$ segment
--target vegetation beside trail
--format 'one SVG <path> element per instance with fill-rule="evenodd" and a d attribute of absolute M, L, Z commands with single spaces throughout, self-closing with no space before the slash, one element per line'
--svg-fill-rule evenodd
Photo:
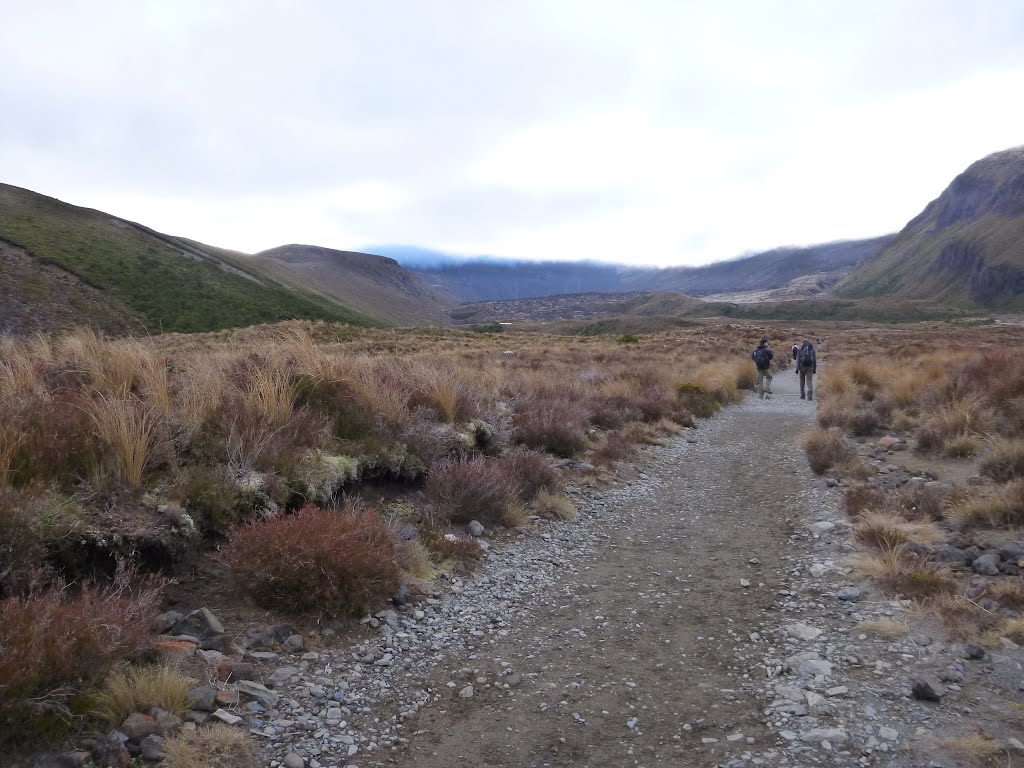
<path fill-rule="evenodd" d="M 215 542 L 241 599 L 283 615 L 310 612 L 329 617 L 363 613 L 402 589 L 419 590 L 442 569 L 471 569 L 484 552 L 460 527 L 472 521 L 493 528 L 515 528 L 542 516 L 569 520 L 576 512 L 561 490 L 567 472 L 595 478 L 646 444 L 655 444 L 740 397 L 753 380 L 749 349 L 763 330 L 708 329 L 700 333 L 665 334 L 621 341 L 431 329 L 401 331 L 295 321 L 226 331 L 111 340 L 86 329 L 56 337 L 0 338 L 0 617 L 0 644 L 17 668 L 0 674 L 0 723 L 12 738 L 50 736 L 88 716 L 110 719 L 137 700 L 178 702 L 184 681 L 174 674 L 121 668 L 127 659 L 144 657 L 163 581 L 110 578 L 136 567 L 170 574 Z M 377 502 L 352 500 L 371 485 Z"/>
<path fill-rule="evenodd" d="M 945 333 L 860 331 L 841 335 L 822 360 L 817 430 L 806 437 L 805 446 L 813 470 L 843 478 L 845 509 L 854 522 L 854 534 L 866 549 L 852 561 L 855 568 L 874 579 L 884 592 L 916 600 L 925 614 L 941 620 L 954 637 L 993 645 L 1001 638 L 1021 641 L 1024 555 L 1020 539 L 1024 516 L 1024 332 L 1020 327 L 963 328 Z M 870 459 L 891 445 L 912 450 L 918 466 L 935 462 L 957 476 L 941 483 L 929 469 L 924 477 L 896 482 L 878 472 Z"/>

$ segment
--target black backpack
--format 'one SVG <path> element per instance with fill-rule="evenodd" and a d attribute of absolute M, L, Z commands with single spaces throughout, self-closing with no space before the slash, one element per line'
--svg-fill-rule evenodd
<path fill-rule="evenodd" d="M 757 368 L 762 369 L 769 367 L 771 357 L 768 356 L 768 347 L 759 345 L 753 352 L 752 358 Z"/>
<path fill-rule="evenodd" d="M 814 347 L 812 343 L 808 341 L 804 341 L 799 351 L 798 358 L 798 365 L 803 368 L 811 368 L 816 366 L 816 355 Z"/>

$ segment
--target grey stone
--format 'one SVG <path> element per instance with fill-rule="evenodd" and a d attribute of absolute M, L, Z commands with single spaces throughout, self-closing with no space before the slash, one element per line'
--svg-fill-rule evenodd
<path fill-rule="evenodd" d="M 272 708 L 277 704 L 280 699 L 280 694 L 270 690 L 261 684 L 247 680 L 241 680 L 236 682 L 236 689 L 241 693 L 253 698 L 265 707 Z"/>
<path fill-rule="evenodd" d="M 849 735 L 844 729 L 838 728 L 826 728 L 822 727 L 813 729 L 802 734 L 801 739 L 806 742 L 811 743 L 818 743 L 823 741 L 827 741 L 831 744 L 836 745 L 841 745 L 849 742 Z"/>
<path fill-rule="evenodd" d="M 484 535 L 485 529 L 483 525 L 477 520 L 471 520 L 467 526 L 467 530 L 470 535 L 474 537 L 480 537 Z"/>
<path fill-rule="evenodd" d="M 861 588 L 851 586 L 842 588 L 835 593 L 836 598 L 842 601 L 851 602 L 858 602 L 863 594 Z"/>
<path fill-rule="evenodd" d="M 913 696 L 918 699 L 928 701 L 940 702 L 945 694 L 946 690 L 942 683 L 933 675 L 925 674 L 916 676 L 911 681 L 911 688 Z"/>
<path fill-rule="evenodd" d="M 204 685 L 193 688 L 189 693 L 189 699 L 193 702 L 190 708 L 205 712 L 212 712 L 217 708 L 216 703 L 216 699 L 217 689 L 211 685 Z"/>
<path fill-rule="evenodd" d="M 972 564 L 972 570 L 979 575 L 991 576 L 1000 574 L 1000 558 L 998 554 L 984 554 L 975 559 Z"/>
<path fill-rule="evenodd" d="M 181 730 L 182 720 L 176 715 L 170 712 L 158 708 L 154 708 L 149 712 L 156 721 L 157 730 L 156 731 L 157 735 L 166 737 L 177 734 Z"/>
<path fill-rule="evenodd" d="M 285 650 L 291 653 L 297 653 L 303 651 L 304 647 L 304 638 L 300 635 L 294 634 L 287 637 L 282 645 Z"/>
<path fill-rule="evenodd" d="M 985 648 L 976 644 L 966 644 L 964 651 L 964 658 L 971 660 L 983 660 L 987 657 L 987 652 Z"/>
<path fill-rule="evenodd" d="M 294 752 L 290 752 L 283 758 L 282 765 L 286 768 L 304 768 L 305 762 L 301 756 Z"/>
<path fill-rule="evenodd" d="M 798 664 L 798 672 L 805 674 L 816 676 L 830 676 L 832 673 L 832 663 L 825 660 L 819 659 L 805 659 Z"/>
<path fill-rule="evenodd" d="M 896 729 L 886 726 L 881 726 L 879 729 L 878 734 L 880 738 L 889 741 L 896 741 L 899 737 L 899 733 Z"/>
<path fill-rule="evenodd" d="M 164 750 L 165 740 L 160 736 L 154 734 L 143 739 L 140 743 L 141 754 L 144 759 L 152 761 L 162 760 L 164 756 Z"/>
<path fill-rule="evenodd" d="M 459 691 L 459 697 L 464 699 L 473 697 L 474 693 L 474 689 L 472 685 L 468 685 Z"/>
<path fill-rule="evenodd" d="M 92 758 L 97 768 L 128 768 L 132 762 L 132 758 L 118 732 L 114 731 L 98 740 L 92 751 Z"/>
<path fill-rule="evenodd" d="M 955 563 L 966 565 L 970 563 L 970 558 L 964 550 L 945 543 L 937 546 L 932 549 L 929 556 L 931 560 L 938 562 Z"/>
<path fill-rule="evenodd" d="M 242 722 L 242 718 L 235 715 L 223 709 L 218 709 L 212 713 L 211 717 L 221 721 L 229 725 L 235 725 Z"/>
<path fill-rule="evenodd" d="M 173 633 L 190 635 L 202 639 L 217 635 L 223 635 L 225 631 L 224 627 L 214 614 L 207 608 L 203 607 L 188 614 L 172 628 Z"/>
<path fill-rule="evenodd" d="M 154 629 L 159 634 L 166 634 L 180 622 L 184 619 L 183 614 L 175 611 L 168 611 L 158 616 L 154 623 Z"/>
<path fill-rule="evenodd" d="M 1009 542 L 1000 549 L 1000 552 L 1002 558 L 1010 562 L 1016 563 L 1024 560 L 1024 546 L 1016 542 Z"/>

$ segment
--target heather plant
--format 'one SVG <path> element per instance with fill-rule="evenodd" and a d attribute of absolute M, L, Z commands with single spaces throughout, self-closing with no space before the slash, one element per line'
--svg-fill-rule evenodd
<path fill-rule="evenodd" d="M 293 514 L 256 522 L 235 529 L 226 548 L 226 558 L 238 583 L 261 605 L 294 614 L 354 615 L 393 596 L 399 584 L 400 569 L 396 560 L 394 535 L 373 509 L 323 509 L 307 506 Z"/>
<path fill-rule="evenodd" d="M 474 519 L 487 526 L 506 524 L 511 506 L 518 500 L 521 490 L 510 464 L 480 455 L 441 460 L 431 468 L 424 485 L 424 494 L 430 506 L 430 520 L 435 525 L 443 525 L 453 522 L 466 523 Z"/>

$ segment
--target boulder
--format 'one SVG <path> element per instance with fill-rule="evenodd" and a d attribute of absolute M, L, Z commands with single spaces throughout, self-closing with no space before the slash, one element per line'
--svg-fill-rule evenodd
<path fill-rule="evenodd" d="M 972 564 L 972 570 L 979 575 L 991 576 L 1000 574 L 1000 562 L 1001 558 L 998 554 L 991 553 L 981 555 L 974 560 Z"/>
<path fill-rule="evenodd" d="M 160 736 L 155 735 L 148 736 L 142 740 L 140 744 L 141 754 L 144 759 L 151 761 L 158 761 L 164 759 L 164 750 L 165 740 Z"/>
<path fill-rule="evenodd" d="M 225 631 L 224 627 L 214 614 L 207 608 L 203 607 L 188 614 L 173 626 L 172 633 L 180 635 L 190 635 L 202 639 L 217 635 L 223 635 Z"/>
<path fill-rule="evenodd" d="M 933 674 L 916 675 L 911 681 L 911 690 L 914 698 L 921 700 L 928 701 L 941 702 L 946 692 L 945 686 Z"/>
<path fill-rule="evenodd" d="M 483 525 L 477 520 L 471 520 L 467 526 L 467 531 L 472 537 L 478 538 L 484 535 L 485 529 Z"/>
<path fill-rule="evenodd" d="M 304 639 L 301 635 L 293 634 L 288 636 L 282 644 L 285 651 L 292 653 L 297 653 L 304 650 Z"/>
<path fill-rule="evenodd" d="M 161 737 L 172 736 L 178 733 L 181 729 L 183 722 L 177 715 L 159 708 L 154 708 L 149 712 L 156 722 L 156 734 Z"/>
<path fill-rule="evenodd" d="M 122 738 L 123 734 L 114 731 L 98 740 L 92 751 L 92 758 L 96 768 L 128 768 L 132 763 L 132 758 L 126 747 Z"/>
<path fill-rule="evenodd" d="M 119 729 L 129 740 L 137 743 L 147 736 L 156 734 L 158 726 L 156 719 L 152 716 L 137 712 L 128 716 Z"/>
<path fill-rule="evenodd" d="M 274 708 L 280 699 L 280 694 L 271 691 L 261 684 L 248 680 L 241 680 L 236 683 L 236 689 L 242 694 L 254 699 L 267 708 Z"/>

